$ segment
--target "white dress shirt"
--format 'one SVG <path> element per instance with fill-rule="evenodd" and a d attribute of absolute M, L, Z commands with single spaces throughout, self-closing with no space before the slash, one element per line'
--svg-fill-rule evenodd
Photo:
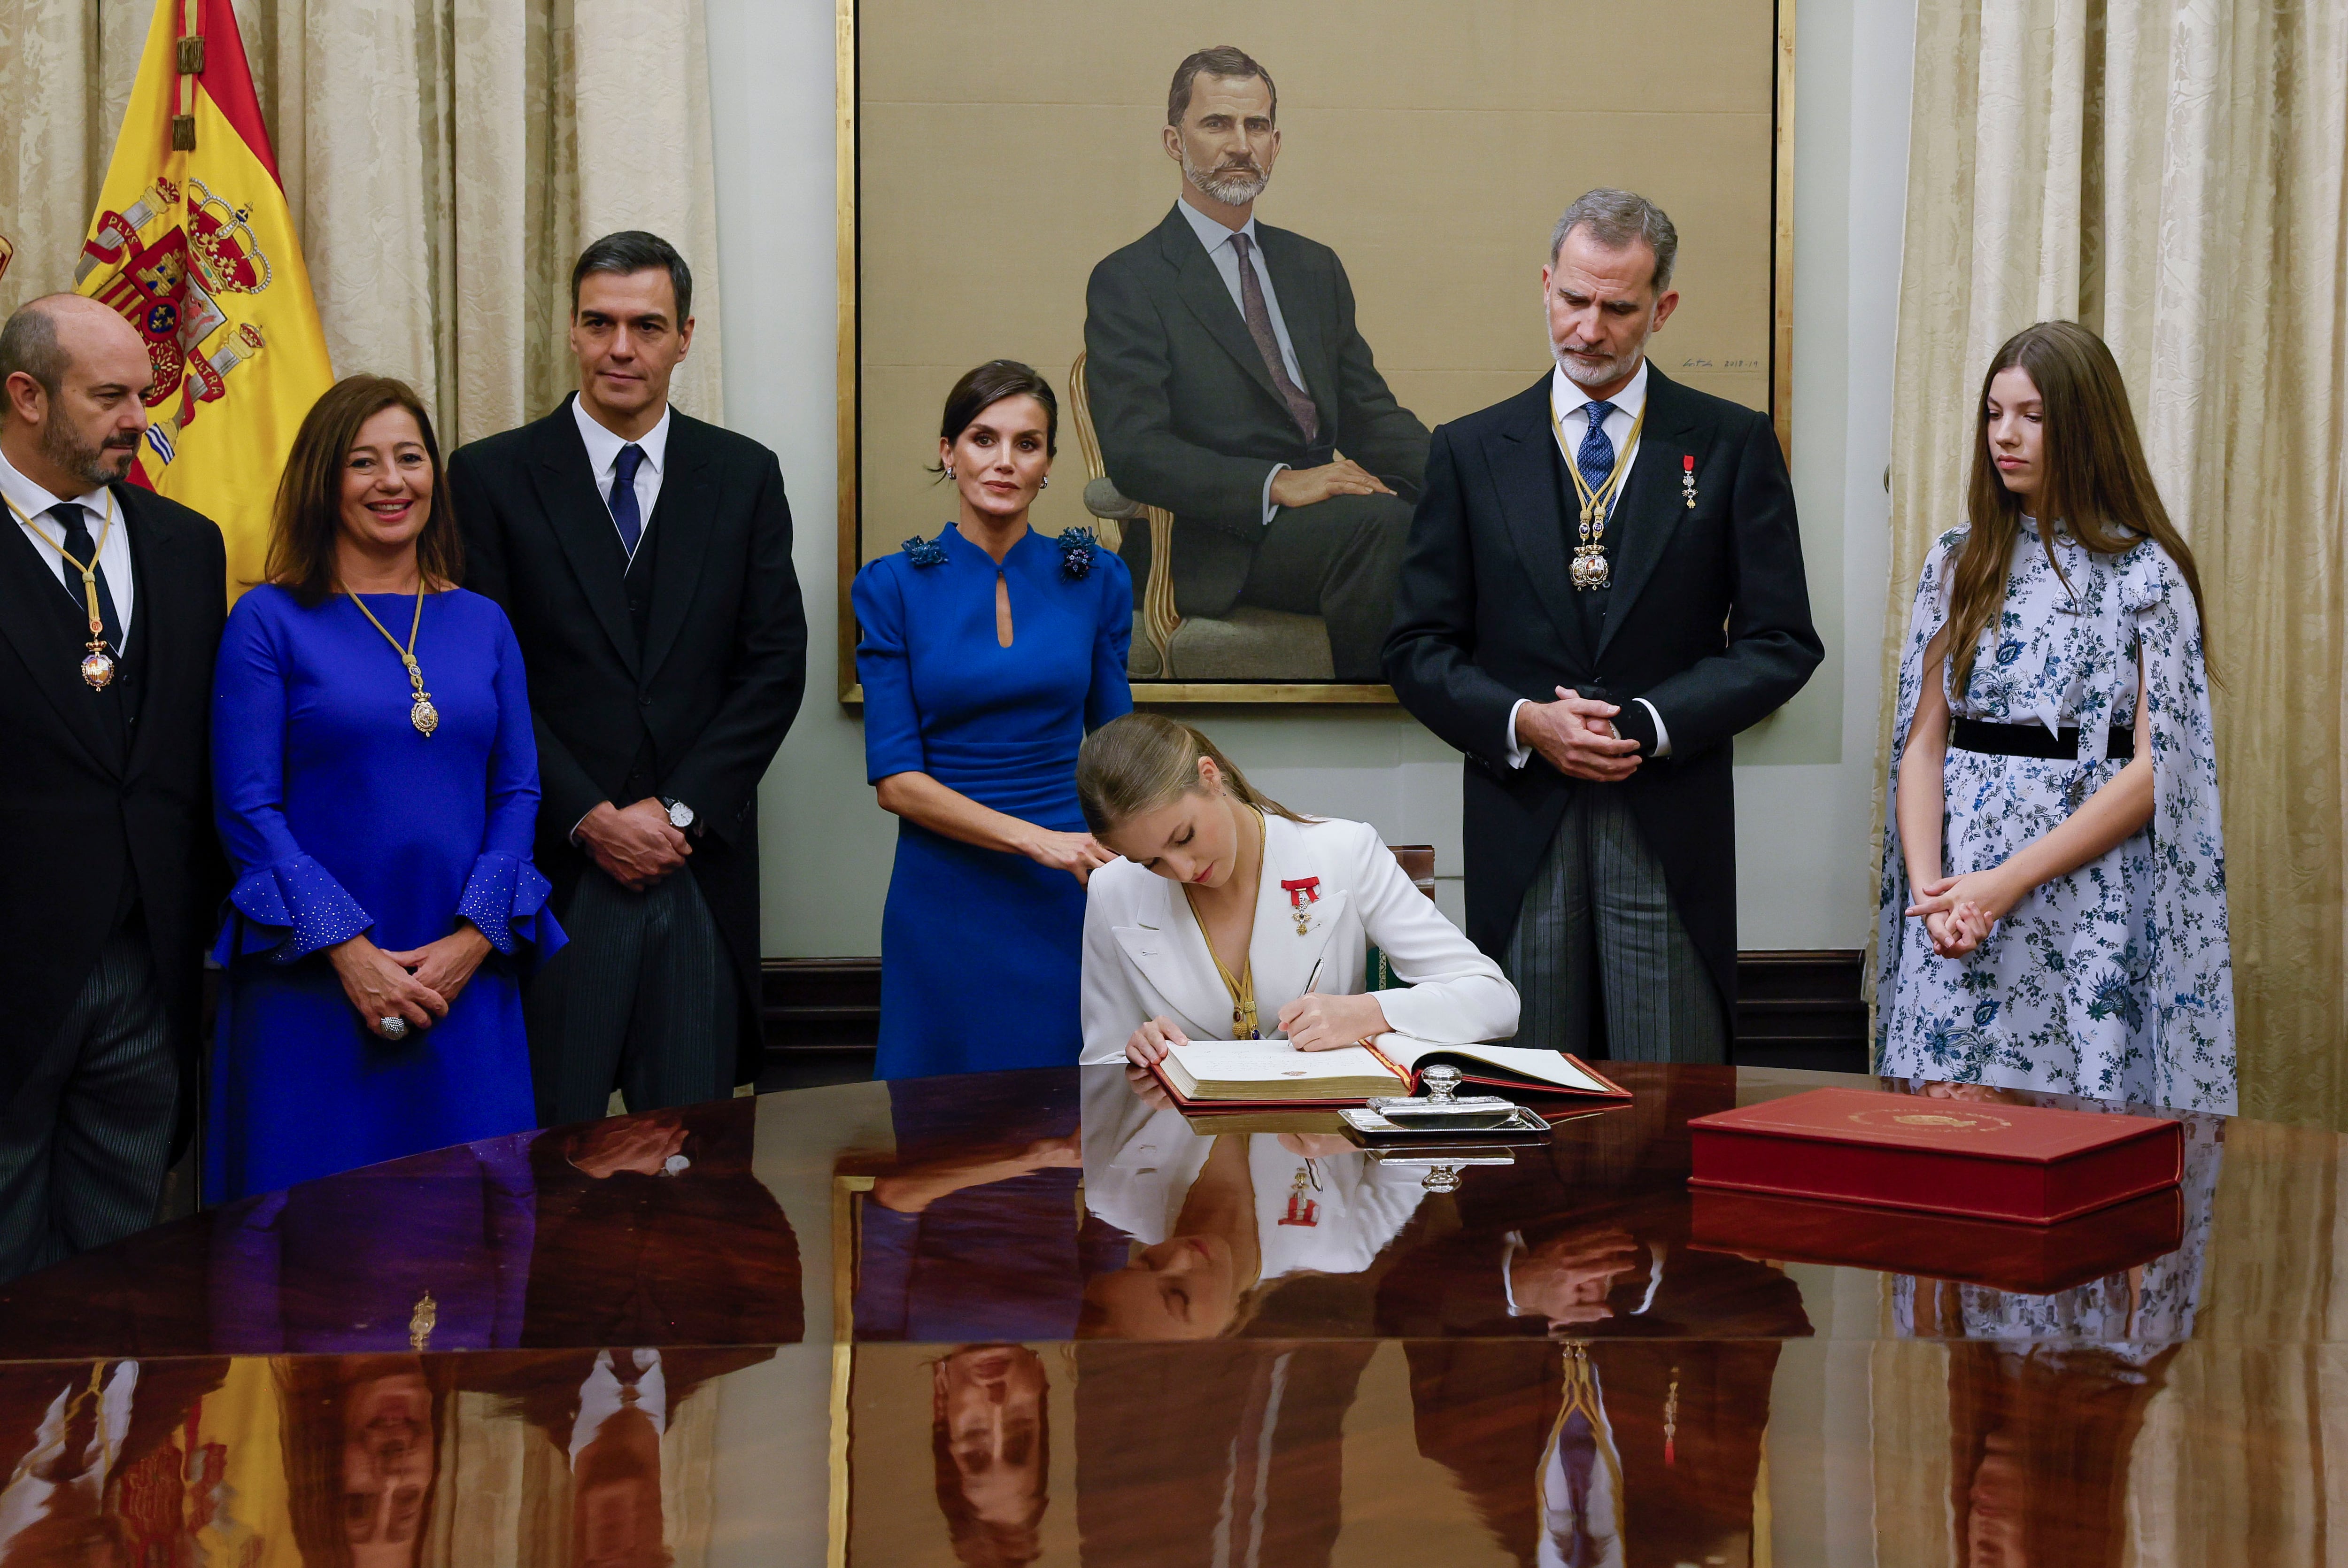
<path fill-rule="evenodd" d="M 658 1349 L 623 1349 L 616 1354 L 627 1357 L 640 1371 L 634 1385 L 635 1399 L 631 1402 L 614 1369 L 614 1351 L 599 1351 L 593 1367 L 580 1390 L 580 1409 L 574 1420 L 568 1452 L 574 1470 L 580 1456 L 611 1418 L 632 1403 L 649 1418 L 656 1435 L 664 1435 L 666 1416 L 665 1376 Z"/>
<path fill-rule="evenodd" d="M 56 520 L 41 515 L 67 498 L 54 496 L 25 477 L 0 453 L 0 490 L 13 510 L 8 514 L 57 574 L 77 614 L 86 614 L 86 600 L 78 570 L 67 564 L 61 551 L 51 541 L 62 542 L 63 533 Z M 127 645 L 134 608 L 135 583 L 128 530 L 119 507 L 107 489 L 101 486 L 72 499 L 88 511 L 86 522 L 94 542 L 99 542 L 98 563 L 115 606 L 123 639 Z M 114 526 L 106 526 L 110 514 Z"/>
<path fill-rule="evenodd" d="M 1235 233 L 1248 236 L 1250 262 L 1259 282 L 1272 330 L 1287 374 L 1297 387 L 1310 396 L 1311 390 L 1304 380 L 1269 270 L 1263 259 L 1253 215 L 1239 230 L 1233 231 L 1182 199 L 1175 203 L 1199 238 L 1244 320 L 1238 249 L 1231 242 Z M 1272 479 L 1290 465 L 1275 464 L 1265 478 L 1262 503 L 1262 524 L 1270 525 L 1277 510 L 1271 499 Z"/>
<path fill-rule="evenodd" d="M 1630 438 L 1643 412 L 1647 391 L 1648 366 L 1643 359 L 1628 386 L 1607 401 L 1612 406 L 1601 427 L 1617 451 L 1621 480 L 1612 494 L 1616 502 L 1627 491 L 1639 448 Z M 1580 447 L 1589 431 L 1591 397 L 1557 366 L 1551 376 L 1552 429 L 1569 468 L 1574 467 Z M 1529 699 L 1519 699 L 1509 710 L 1506 733 L 1506 758 L 1511 769 L 1521 769 L 1531 757 L 1531 748 L 1519 738 L 1515 726 L 1518 712 Z M 1640 696 L 1632 699 L 1648 711 L 1656 730 L 1655 758 L 1670 756 L 1670 739 L 1663 717 L 1651 702 Z M 1609 507 L 1611 527 L 1613 509 Z"/>
<path fill-rule="evenodd" d="M 574 397 L 572 407 L 588 455 L 596 491 L 607 506 L 620 453 L 631 442 L 601 425 L 585 408 L 583 401 Z M 656 424 L 634 442 L 646 455 L 638 467 L 633 482 L 643 530 L 649 531 L 662 482 L 667 435 L 670 429 L 672 410 L 664 407 Z"/>

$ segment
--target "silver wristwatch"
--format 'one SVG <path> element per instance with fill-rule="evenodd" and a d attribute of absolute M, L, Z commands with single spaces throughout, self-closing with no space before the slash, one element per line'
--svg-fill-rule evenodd
<path fill-rule="evenodd" d="M 680 799 L 670 798 L 662 798 L 662 803 L 665 807 L 670 823 L 673 827 L 681 831 L 688 830 L 695 820 L 695 816 L 691 808 Z"/>

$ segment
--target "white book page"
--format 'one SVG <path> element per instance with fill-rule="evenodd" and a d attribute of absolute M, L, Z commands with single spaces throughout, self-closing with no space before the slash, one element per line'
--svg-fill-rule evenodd
<path fill-rule="evenodd" d="M 1169 1047 L 1170 1055 L 1190 1074 L 1194 1082 L 1270 1082 L 1370 1077 L 1395 1077 L 1370 1051 L 1357 1046 L 1316 1052 L 1299 1051 L 1284 1040 L 1257 1041 L 1195 1041 Z"/>
<path fill-rule="evenodd" d="M 1617 1092 L 1578 1068 L 1558 1051 L 1490 1044 L 1456 1045 L 1429 1042 L 1396 1034 L 1379 1037 L 1377 1045 L 1391 1059 L 1415 1069 L 1420 1057 L 1447 1053 L 1484 1061 L 1528 1078 L 1591 1093 L 1611 1095 Z"/>

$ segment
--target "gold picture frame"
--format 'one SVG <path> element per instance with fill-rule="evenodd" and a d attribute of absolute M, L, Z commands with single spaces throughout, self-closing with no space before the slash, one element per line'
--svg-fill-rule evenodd
<path fill-rule="evenodd" d="M 850 583 L 866 559 L 866 397 L 870 388 L 864 358 L 861 239 L 872 211 L 863 204 L 861 17 L 870 5 L 935 6 L 939 26 L 923 34 L 930 52 L 946 57 L 980 19 L 935 0 L 836 0 L 836 260 L 838 281 L 836 430 L 839 452 L 836 519 L 838 691 L 843 706 L 860 707 L 863 696 L 854 671 L 858 629 L 850 599 Z M 1757 26 L 1757 12 L 1768 17 L 1768 185 L 1765 210 L 1766 294 L 1761 334 L 1766 363 L 1758 377 L 1781 447 L 1791 456 L 1792 246 L 1796 0 L 1689 0 L 1689 4 L 1715 5 Z M 1135 680 L 1132 696 L 1141 705 L 1241 704 L 1324 705 L 1393 704 L 1393 690 L 1381 683 Z M 1197 36 L 1246 34 L 1252 11 L 1209 0 L 1196 11 Z M 1689 68 L 1690 51 L 1663 51 L 1656 68 L 1678 81 Z M 958 237 L 940 229 L 931 248 L 941 263 Z M 1023 38 L 1049 36 L 1053 29 L 1035 25 L 1019 29 Z M 1091 7 L 1088 15 L 1123 17 L 1125 9 Z M 1066 366 L 1037 366 L 1061 381 Z M 956 149 L 940 147 L 938 157 L 950 157 Z M 1683 361 L 1712 368 L 1712 360 Z M 1349 0 L 1323 0 L 1334 9 Z M 1151 637 L 1164 634 L 1153 620 Z M 1159 15 L 1136 7 L 1134 15 Z"/>

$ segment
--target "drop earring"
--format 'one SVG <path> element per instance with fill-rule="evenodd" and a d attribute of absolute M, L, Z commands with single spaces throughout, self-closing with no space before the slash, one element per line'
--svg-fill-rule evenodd
<path fill-rule="evenodd" d="M 1047 490 L 1050 482 L 1048 475 L 1039 480 L 1038 490 Z"/>
<path fill-rule="evenodd" d="M 944 477 L 951 481 L 955 479 L 955 470 L 951 467 L 947 467 L 943 469 Z"/>

